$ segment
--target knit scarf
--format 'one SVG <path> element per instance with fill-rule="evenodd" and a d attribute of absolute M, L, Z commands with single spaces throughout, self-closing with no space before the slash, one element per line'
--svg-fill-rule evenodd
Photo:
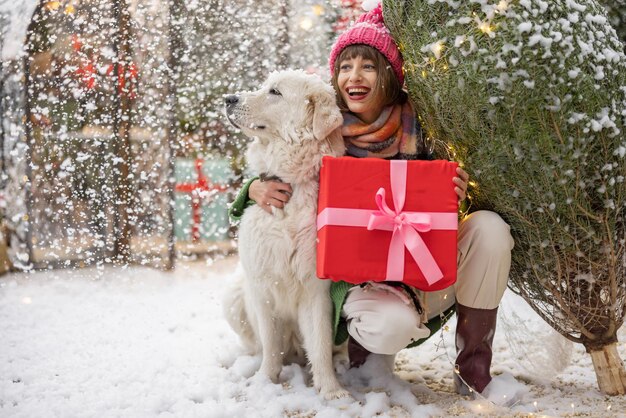
<path fill-rule="evenodd" d="M 421 127 L 417 120 L 413 108 L 407 100 L 404 104 L 396 104 L 384 108 L 377 120 L 370 124 L 364 123 L 355 115 L 349 112 L 343 112 L 344 122 L 341 132 L 347 147 L 347 154 L 356 157 L 394 158 L 411 160 L 419 158 L 424 151 Z"/>

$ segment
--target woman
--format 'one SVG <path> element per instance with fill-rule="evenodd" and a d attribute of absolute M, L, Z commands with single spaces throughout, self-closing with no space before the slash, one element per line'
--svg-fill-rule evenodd
<path fill-rule="evenodd" d="M 335 306 L 336 343 L 341 343 L 349 334 L 349 354 L 352 367 L 360 365 L 368 353 L 394 354 L 403 348 L 418 345 L 441 323 L 441 319 L 456 307 L 457 318 L 456 339 L 457 355 L 454 379 L 456 392 L 467 395 L 472 391 L 483 392 L 492 379 L 490 373 L 497 309 L 507 285 L 513 242 L 508 226 L 496 213 L 479 210 L 462 219 L 459 225 L 457 262 L 459 267 L 455 286 L 437 292 L 421 293 L 402 284 L 372 283 L 356 286 L 341 282 L 333 283 L 331 293 Z M 338 103 L 344 114 L 343 134 L 348 154 L 355 157 L 374 157 L 390 159 L 432 159 L 431 155 L 412 105 L 403 89 L 402 56 L 383 22 L 380 6 L 364 15 L 338 38 L 332 49 L 329 62 Z M 270 214 L 273 208 L 283 208 L 292 193 L 290 185 L 278 181 L 253 179 L 246 184 L 231 209 L 231 217 L 238 218 L 248 203 L 260 203 Z M 460 203 L 466 198 L 468 174 L 459 167 L 453 181 Z"/>

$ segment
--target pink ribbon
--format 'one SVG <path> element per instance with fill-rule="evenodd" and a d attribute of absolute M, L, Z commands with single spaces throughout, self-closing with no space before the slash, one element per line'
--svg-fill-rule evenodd
<path fill-rule="evenodd" d="M 407 175 L 407 161 L 401 160 L 392 160 L 390 166 L 391 188 L 394 209 L 389 208 L 385 199 L 385 189 L 380 187 L 375 196 L 375 202 L 379 210 L 334 208 L 326 208 L 318 215 L 317 222 L 318 231 L 326 225 L 366 227 L 370 230 L 380 230 L 393 231 L 388 254 L 386 276 L 385 281 L 402 281 L 404 277 L 404 247 L 406 247 L 422 272 L 429 286 L 443 278 L 443 274 L 423 240 L 419 234 L 433 230 L 456 230 L 458 223 L 457 212 L 409 212 L 403 211 L 406 193 Z"/>

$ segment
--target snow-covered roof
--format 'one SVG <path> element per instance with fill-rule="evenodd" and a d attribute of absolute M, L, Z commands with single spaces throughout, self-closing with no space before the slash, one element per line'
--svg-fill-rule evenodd
<path fill-rule="evenodd" d="M 24 46 L 27 29 L 39 0 L 0 0 L 0 39 L 2 39 L 1 45 L 0 58 L 3 60 L 14 59 L 20 52 Z"/>

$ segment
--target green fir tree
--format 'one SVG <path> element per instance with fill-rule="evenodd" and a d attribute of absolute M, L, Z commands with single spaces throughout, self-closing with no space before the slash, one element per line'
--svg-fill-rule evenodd
<path fill-rule="evenodd" d="M 471 210 L 494 209 L 510 224 L 515 241 L 510 284 L 548 323 L 570 340 L 583 344 L 592 357 L 601 390 L 609 394 L 626 393 L 626 373 L 616 349 L 617 330 L 622 326 L 626 312 L 626 249 L 625 245 L 626 157 L 626 60 L 621 43 L 604 7 L 596 0 L 440 0 L 408 1 L 383 0 L 384 18 L 404 56 L 408 89 L 429 136 L 453 159 L 463 164 L 472 175 Z"/>

